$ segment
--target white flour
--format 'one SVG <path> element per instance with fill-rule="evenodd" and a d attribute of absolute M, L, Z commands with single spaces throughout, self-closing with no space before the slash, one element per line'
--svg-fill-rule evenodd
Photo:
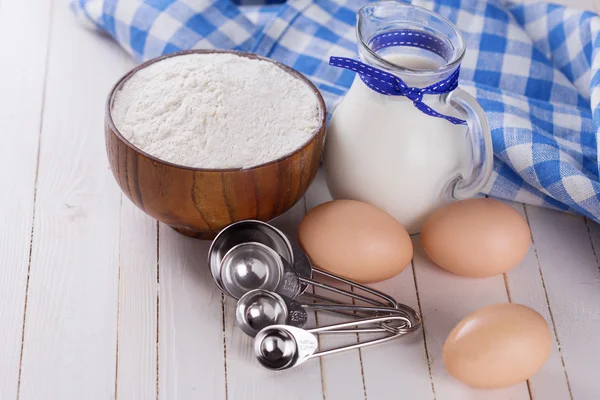
<path fill-rule="evenodd" d="M 113 120 L 121 134 L 135 146 L 147 153 L 160 159 L 181 165 L 200 168 L 229 168 L 250 167 L 277 159 L 299 148 L 310 139 L 318 127 L 322 119 L 316 95 L 309 86 L 272 63 L 229 54 L 192 54 L 169 58 L 144 68 L 131 77 L 116 96 L 112 109 Z"/>

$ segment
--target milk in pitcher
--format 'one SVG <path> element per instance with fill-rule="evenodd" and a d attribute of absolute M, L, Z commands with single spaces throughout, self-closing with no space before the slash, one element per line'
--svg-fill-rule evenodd
<path fill-rule="evenodd" d="M 489 180 L 493 165 L 493 156 L 491 134 L 485 114 L 475 99 L 458 85 L 460 65 L 466 49 L 461 33 L 450 21 L 432 11 L 406 3 L 385 0 L 366 5 L 358 11 L 357 32 L 358 60 L 345 57 L 332 57 L 330 65 L 357 73 L 352 86 L 334 111 L 327 132 L 323 162 L 327 184 L 334 199 L 352 199 L 370 203 L 390 213 L 412 234 L 419 232 L 423 221 L 436 209 L 451 201 L 472 197 L 481 191 Z"/>
<path fill-rule="evenodd" d="M 382 95 L 370 89 L 357 76 L 351 89 L 335 111 L 328 131 L 324 157 L 326 177 L 333 198 L 347 198 L 368 202 L 392 214 L 411 233 L 418 232 L 423 221 L 430 212 L 443 204 L 450 177 L 466 176 L 471 166 L 463 161 L 471 157 L 466 125 L 455 125 L 443 119 L 431 117 L 417 110 L 411 101 L 405 97 Z M 439 66 L 434 60 L 413 54 L 389 54 L 384 58 L 396 65 L 415 70 L 434 70 Z M 436 97 L 430 107 L 443 114 L 460 117 L 460 113 L 451 106 L 439 103 Z"/>

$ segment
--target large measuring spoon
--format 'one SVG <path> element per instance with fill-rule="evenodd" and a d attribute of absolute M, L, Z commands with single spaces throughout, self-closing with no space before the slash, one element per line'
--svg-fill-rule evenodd
<path fill-rule="evenodd" d="M 216 285 L 224 292 L 221 280 L 220 267 L 222 260 L 227 252 L 237 245 L 247 242 L 257 242 L 267 246 L 272 249 L 296 269 L 297 273 L 302 276 L 310 278 L 310 269 L 306 267 L 306 261 L 302 257 L 302 252 L 294 246 L 286 235 L 276 228 L 264 222 L 256 220 L 244 220 L 230 225 L 223 229 L 216 237 L 211 244 L 208 254 L 208 263 L 212 277 Z"/>

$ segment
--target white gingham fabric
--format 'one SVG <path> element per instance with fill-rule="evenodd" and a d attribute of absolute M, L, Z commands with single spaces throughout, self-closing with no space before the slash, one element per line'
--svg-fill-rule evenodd
<path fill-rule="evenodd" d="M 486 112 L 492 128 L 495 158 L 494 174 L 484 193 L 495 197 L 574 211 L 600 222 L 600 183 L 598 165 L 597 131 L 600 126 L 600 18 L 595 14 L 544 3 L 517 5 L 501 0 L 413 0 L 413 4 L 434 10 L 454 22 L 463 33 L 468 49 L 462 65 L 460 85 L 475 96 Z M 73 11 L 86 23 L 110 35 L 139 62 L 167 53 L 192 48 L 223 48 L 254 52 L 280 61 L 298 70 L 311 79 L 320 88 L 330 110 L 349 87 L 354 77 L 354 72 L 327 65 L 330 56 L 356 57 L 355 30 L 356 11 L 370 0 L 292 0 L 282 3 L 277 0 L 110 0 L 76 0 L 71 3 Z"/>

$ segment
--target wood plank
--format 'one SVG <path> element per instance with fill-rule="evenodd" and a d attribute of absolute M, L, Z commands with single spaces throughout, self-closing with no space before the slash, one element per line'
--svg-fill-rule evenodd
<path fill-rule="evenodd" d="M 363 400 L 366 392 L 363 371 L 362 356 L 362 350 L 359 349 L 325 357 L 319 359 L 322 374 L 324 399 L 351 399 Z M 325 350 L 355 344 L 358 340 L 358 336 L 354 334 L 333 335 L 321 334 L 319 338 L 319 348 Z M 348 318 L 330 313 L 317 312 L 316 321 L 316 326 L 325 326 L 348 321 Z M 346 297 L 315 287 L 314 293 L 341 301 L 348 301 Z M 340 285 L 335 285 L 346 290 L 350 290 L 350 286 Z M 325 283 L 332 284 L 330 280 L 320 280 Z"/>
<path fill-rule="evenodd" d="M 555 341 L 550 357 L 541 370 L 529 380 L 530 391 L 533 399 L 569 399 L 571 396 L 563 361 L 555 334 L 555 328 L 538 260 L 535 247 L 532 242 L 528 253 L 520 264 L 506 274 L 506 282 L 512 302 L 527 305 L 541 314 L 548 323 Z M 525 212 L 523 204 L 512 203 L 511 205 L 525 218 Z"/>
<path fill-rule="evenodd" d="M 0 353 L 2 357 L 0 364 L 0 399 L 12 399 L 17 397 L 25 299 L 30 250 L 36 172 L 44 89 L 50 19 L 50 1 L 39 1 L 35 8 L 28 7 L 27 2 L 4 0 L 0 8 L 0 45 L 5 55 L 0 63 L 0 124 L 5 142 L 0 147 L 0 182 L 4 195 L 0 196 L 0 290 Z"/>
<path fill-rule="evenodd" d="M 157 258 L 157 222 L 145 214 L 123 195 L 121 208 L 120 263 L 118 315 L 117 382 L 117 399 L 154 399 L 157 395 L 157 309 L 158 305 Z"/>
<path fill-rule="evenodd" d="M 369 400 L 376 399 L 386 399 L 401 386 L 409 388 L 412 397 L 421 399 L 432 398 L 433 396 L 422 332 L 410 338 L 406 338 L 393 343 L 361 349 L 360 353 L 356 352 L 361 369 L 361 381 L 358 380 L 353 356 L 348 356 L 354 378 L 344 380 L 349 370 L 348 364 L 340 361 L 338 366 L 333 366 L 324 371 L 326 388 L 335 387 L 338 391 L 345 390 L 351 391 L 352 395 L 337 392 L 329 398 L 361 398 L 365 395 Z M 418 310 L 418 306 L 412 269 L 410 265 L 402 274 L 371 286 L 391 295 L 398 300 Z M 327 188 L 323 172 L 319 171 L 315 181 L 307 193 L 307 206 L 310 208 L 332 199 Z M 373 339 L 377 336 L 364 334 L 359 336 L 361 341 Z M 335 371 L 344 371 L 343 375 Z M 330 362 L 324 360 L 324 365 Z M 364 388 L 364 395 L 360 390 Z M 324 318 L 319 318 L 320 323 Z M 331 345 L 336 343 L 326 343 Z"/>
<path fill-rule="evenodd" d="M 157 313 L 158 301 L 157 261 L 158 262 L 157 221 L 145 214 L 123 195 L 121 201 L 120 232 L 119 295 L 117 354 L 117 374 L 116 397 L 122 399 L 150 399 L 157 396 L 157 329 L 158 317 Z M 125 63 L 125 71 L 133 68 L 135 63 L 128 58 Z"/>
<path fill-rule="evenodd" d="M 600 328 L 600 273 L 598 268 L 597 257 L 592 246 L 588 229 L 583 218 L 546 209 L 526 206 L 541 271 L 543 275 L 550 306 L 555 323 L 557 337 L 560 342 L 562 354 L 568 375 L 571 391 L 574 399 L 597 399 L 600 395 L 600 382 L 597 378 L 597 373 L 600 369 L 600 342 L 596 339 Z M 596 229 L 592 235 L 597 242 Z"/>
<path fill-rule="evenodd" d="M 221 294 L 212 281 L 206 262 L 210 242 L 185 237 L 164 224 L 159 225 L 159 285 L 160 289 L 158 342 L 159 346 L 159 399 L 226 399 L 226 368 L 224 356 L 224 332 Z"/>
<path fill-rule="evenodd" d="M 429 362 L 424 341 L 424 334 L 422 330 L 392 343 L 362 349 L 362 358 L 367 398 L 371 400 L 382 400 L 389 399 L 391 393 L 398 391 L 398 386 L 407 388 L 411 398 L 420 399 L 435 399 L 434 387 L 429 372 Z M 412 266 L 410 265 L 399 275 L 390 279 L 371 286 L 392 296 L 398 301 L 407 305 L 418 311 L 419 309 Z M 368 335 L 360 335 L 360 340 L 369 340 Z"/>
<path fill-rule="evenodd" d="M 487 399 L 530 399 L 526 382 L 507 388 L 495 390 L 481 390 L 473 389 L 463 384 L 452 377 L 445 368 L 442 361 L 442 347 L 449 333 L 458 322 L 472 312 L 488 305 L 508 301 L 506 289 L 502 276 L 480 279 L 474 279 L 457 276 L 443 270 L 428 259 L 422 248 L 419 237 L 414 237 L 413 242 L 415 249 L 415 253 L 413 262 L 415 271 L 417 287 L 424 321 L 425 334 L 436 398 L 461 400 L 474 399 L 480 400 Z"/>
<path fill-rule="evenodd" d="M 593 251 L 599 264 L 599 272 L 600 270 L 600 225 L 597 223 L 587 218 L 584 218 L 586 226 L 587 227 L 591 242 Z"/>
<path fill-rule="evenodd" d="M 366 394 L 365 390 L 361 350 L 354 350 L 333 356 L 325 357 L 320 360 L 322 372 L 324 396 L 327 399 L 334 399 L 363 400 Z M 325 183 L 323 170 L 320 169 L 313 183 L 305 195 L 307 211 L 322 203 L 332 200 Z M 355 335 L 319 335 L 319 348 L 326 349 L 355 343 L 359 338 Z M 347 321 L 347 319 L 328 313 L 317 313 L 317 321 L 318 327 Z M 324 295 L 342 301 L 347 301 L 347 298 L 339 296 L 317 288 L 314 293 Z M 349 287 L 339 286 L 344 289 L 349 290 Z M 328 280 L 323 282 L 330 283 Z"/>
<path fill-rule="evenodd" d="M 322 398 L 321 375 L 318 361 L 313 360 L 291 370 L 278 372 L 269 371 L 258 364 L 255 358 L 253 350 L 253 339 L 244 334 L 235 324 L 235 311 L 236 301 L 228 297 L 225 303 L 225 318 L 227 353 L 228 400 L 263 399 L 304 399 L 309 400 Z M 304 215 L 304 201 L 300 201 L 289 211 L 271 223 L 295 239 L 298 224 Z"/>
<path fill-rule="evenodd" d="M 120 192 L 109 170 L 105 152 L 103 129 L 104 104 L 109 89 L 123 72 L 124 54 L 114 43 L 92 32 L 81 30 L 68 8 L 62 2 L 54 2 L 53 19 L 40 155 L 32 255 L 22 360 L 20 399 L 105 399 L 114 397 L 115 385 Z"/>

